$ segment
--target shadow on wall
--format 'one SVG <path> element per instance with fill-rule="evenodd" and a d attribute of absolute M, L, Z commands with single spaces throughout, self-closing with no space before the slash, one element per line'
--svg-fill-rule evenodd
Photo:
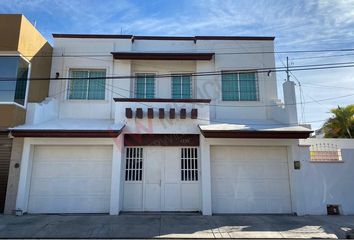
<path fill-rule="evenodd" d="M 30 85 L 29 87 L 28 102 L 40 102 L 44 100 L 48 95 L 49 86 L 50 80 L 49 81 L 50 76 L 52 59 L 52 48 L 51 46 L 47 41 L 39 50 L 30 60 L 31 64 Z M 42 80 L 35 80 L 38 78 L 42 78 Z"/>

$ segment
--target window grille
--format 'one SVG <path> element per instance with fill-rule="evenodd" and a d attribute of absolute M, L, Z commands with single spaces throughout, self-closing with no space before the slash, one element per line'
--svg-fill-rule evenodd
<path fill-rule="evenodd" d="M 311 161 L 342 161 L 341 150 L 336 144 L 324 143 L 319 143 L 310 146 L 310 157 Z"/>
<path fill-rule="evenodd" d="M 143 148 L 126 148 L 126 157 L 125 176 L 125 181 L 142 181 L 142 177 L 143 159 Z"/>
<path fill-rule="evenodd" d="M 198 153 L 197 148 L 182 148 L 181 151 L 181 180 L 184 181 L 198 181 Z"/>

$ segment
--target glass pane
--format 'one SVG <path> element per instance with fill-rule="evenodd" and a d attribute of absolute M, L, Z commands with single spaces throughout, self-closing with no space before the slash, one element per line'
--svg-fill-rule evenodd
<path fill-rule="evenodd" d="M 104 100 L 105 98 L 105 87 L 106 89 L 105 83 L 105 79 L 91 79 L 89 80 L 88 99 L 97 100 Z M 89 76 L 91 78 L 96 78 L 105 77 L 105 71 L 90 71 Z"/>
<path fill-rule="evenodd" d="M 139 75 L 138 75 L 135 82 L 135 97 L 138 98 L 144 98 L 145 96 L 145 76 Z"/>
<path fill-rule="evenodd" d="M 237 101 L 239 100 L 238 83 L 237 78 L 237 74 L 235 73 L 224 73 L 226 74 L 222 74 L 222 100 L 225 101 Z"/>
<path fill-rule="evenodd" d="M 243 101 L 256 101 L 257 99 L 257 88 L 256 84 L 257 84 L 256 80 L 256 76 L 255 73 L 241 73 L 239 74 L 240 88 L 240 100 Z"/>
<path fill-rule="evenodd" d="M 180 99 L 181 97 L 181 76 L 172 76 L 172 98 L 175 99 Z"/>
<path fill-rule="evenodd" d="M 18 67 L 20 58 L 23 61 L 19 56 L 3 56 L 1 57 L 0 58 L 0 76 L 2 79 L 0 82 L 0 102 L 14 102 L 16 88 L 18 75 Z M 8 78 L 8 81 L 5 79 Z M 28 64 L 27 67 L 28 69 Z"/>
<path fill-rule="evenodd" d="M 155 79 L 154 75 L 147 75 L 146 78 L 146 96 L 144 97 L 149 98 L 154 98 L 155 96 Z"/>
<path fill-rule="evenodd" d="M 88 78 L 88 71 L 71 71 L 71 78 L 79 78 L 70 80 L 69 87 L 69 95 L 68 93 L 69 99 L 87 99 L 88 83 L 88 79 L 79 79 L 82 78 Z"/>
<path fill-rule="evenodd" d="M 182 98 L 186 99 L 190 99 L 192 97 L 191 90 L 191 76 L 186 75 L 182 77 Z"/>
<path fill-rule="evenodd" d="M 26 92 L 28 76 L 28 62 L 20 58 L 19 61 L 17 75 L 17 79 L 15 92 L 14 101 L 19 104 L 24 105 L 25 103 Z"/>

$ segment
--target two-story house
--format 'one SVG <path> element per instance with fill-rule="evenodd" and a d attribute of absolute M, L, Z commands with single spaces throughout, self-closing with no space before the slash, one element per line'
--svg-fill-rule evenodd
<path fill-rule="evenodd" d="M 14 209 L 17 191 L 17 183 L 19 172 L 19 162 L 21 158 L 21 152 L 23 145 L 23 139 L 13 139 L 8 137 L 8 128 L 23 124 L 25 123 L 26 111 L 27 103 L 34 102 L 41 102 L 48 96 L 51 61 L 52 48 L 48 42 L 30 22 L 22 14 L 0 14 L 0 212 L 10 213 Z M 44 78 L 44 80 L 36 80 L 33 78 Z M 5 205 L 5 198 L 9 204 Z"/>
<path fill-rule="evenodd" d="M 296 163 L 301 157 L 301 148 L 298 144 L 299 138 L 307 138 L 311 131 L 298 125 L 297 119 L 294 83 L 290 81 L 284 83 L 284 103 L 278 101 L 274 54 L 274 37 L 204 36 L 184 37 L 114 35 L 54 34 L 54 48 L 49 98 L 38 104 L 30 104 L 25 125 L 10 129 L 14 138 L 24 138 L 24 143 L 16 207 L 17 213 L 103 213 L 118 214 L 122 211 L 150 212 L 159 211 L 185 212 L 196 211 L 206 215 L 217 213 L 303 213 L 301 202 L 301 187 L 297 182 Z"/>

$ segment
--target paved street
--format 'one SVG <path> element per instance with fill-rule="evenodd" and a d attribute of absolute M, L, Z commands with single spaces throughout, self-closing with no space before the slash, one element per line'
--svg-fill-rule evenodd
<path fill-rule="evenodd" d="M 97 215 L 27 215 L 19 217 L 13 216 L 0 216 L 0 238 L 113 238 L 338 238 L 345 238 L 347 233 L 354 229 L 354 216 L 308 216 L 300 217 L 284 215 L 233 215 L 205 216 L 186 214 L 124 214 L 119 216 Z"/>

